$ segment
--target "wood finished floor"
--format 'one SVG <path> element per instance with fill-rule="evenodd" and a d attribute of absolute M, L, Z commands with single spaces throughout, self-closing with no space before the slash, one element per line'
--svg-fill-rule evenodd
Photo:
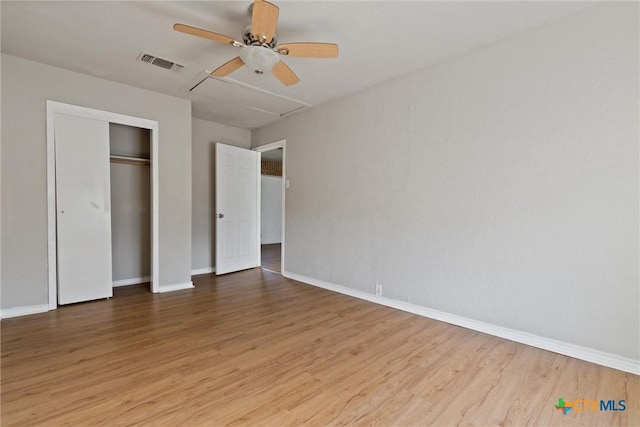
<path fill-rule="evenodd" d="M 114 299 L 63 307 L 53 312 L 2 320 L 1 422 L 3 426 L 54 425 L 152 425 L 157 426 L 294 425 L 477 425 L 640 425 L 639 377 L 301 284 L 260 268 L 223 276 L 195 276 L 195 289 L 157 295 L 149 294 L 146 286 L 118 288 Z M 559 396 L 568 399 L 626 399 L 626 412 L 571 412 L 565 416 L 553 407 Z"/>
<path fill-rule="evenodd" d="M 281 244 L 277 243 L 278 244 L 269 244 L 261 245 L 261 267 L 268 270 L 275 272 L 281 273 Z"/>

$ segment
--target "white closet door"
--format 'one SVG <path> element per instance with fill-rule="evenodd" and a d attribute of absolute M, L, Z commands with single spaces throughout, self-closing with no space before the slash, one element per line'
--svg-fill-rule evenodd
<path fill-rule="evenodd" d="M 109 142 L 109 122 L 62 114 L 55 114 L 56 195 L 57 211 L 58 303 L 65 304 L 111 297 L 112 293 L 111 230 L 110 197 Z"/>
<path fill-rule="evenodd" d="M 258 210 L 260 153 L 254 151 L 216 143 L 216 261 L 215 267 L 217 275 L 260 266 L 260 253 L 258 249 L 259 217 Z"/>

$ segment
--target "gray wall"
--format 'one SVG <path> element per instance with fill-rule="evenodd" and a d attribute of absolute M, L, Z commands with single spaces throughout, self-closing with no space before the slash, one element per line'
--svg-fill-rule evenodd
<path fill-rule="evenodd" d="M 112 277 L 114 281 L 148 277 L 151 273 L 151 173 L 149 165 L 116 163 L 111 162 L 110 166 L 111 200 L 111 229 L 112 251 Z M 144 158 L 150 158 L 150 138 L 151 134 L 149 130 L 114 123 L 110 123 L 110 154 Z"/>
<path fill-rule="evenodd" d="M 215 142 L 246 148 L 251 148 L 251 131 L 200 119 L 194 118 L 192 122 L 192 133 L 193 137 L 192 148 L 192 198 L 193 202 L 192 215 L 192 222 L 193 226 L 192 233 L 192 269 L 196 270 L 213 268 L 215 263 Z"/>
<path fill-rule="evenodd" d="M 382 283 L 386 297 L 639 360 L 639 135 L 639 47 L 638 3 L 615 3 L 596 6 L 569 17 L 485 47 L 452 60 L 291 117 L 253 132 L 253 146 L 286 138 L 287 146 L 286 253 L 286 271 L 375 294 L 375 282 Z"/>
<path fill-rule="evenodd" d="M 160 286 L 190 282 L 191 251 L 191 106 L 189 101 L 136 88 L 2 54 L 1 74 L 2 138 L 2 195 L 1 237 L 2 241 L 2 309 L 48 303 L 47 275 L 47 204 L 46 181 L 46 99 L 130 115 L 159 121 L 159 139 L 160 269 L 159 282 Z"/>
<path fill-rule="evenodd" d="M 261 244 L 268 244 L 281 243 L 282 239 L 282 177 L 261 175 Z"/>
<path fill-rule="evenodd" d="M 109 123 L 110 141 L 110 154 L 115 155 L 142 158 L 150 158 L 151 143 L 150 141 L 151 133 L 149 129 L 140 128 L 114 123 Z"/>

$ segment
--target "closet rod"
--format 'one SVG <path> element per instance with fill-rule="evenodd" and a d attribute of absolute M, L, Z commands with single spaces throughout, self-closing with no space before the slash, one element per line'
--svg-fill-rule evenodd
<path fill-rule="evenodd" d="M 110 155 L 110 163 L 118 163 L 136 165 L 146 166 L 150 165 L 150 159 L 139 158 L 135 157 L 122 156 Z"/>

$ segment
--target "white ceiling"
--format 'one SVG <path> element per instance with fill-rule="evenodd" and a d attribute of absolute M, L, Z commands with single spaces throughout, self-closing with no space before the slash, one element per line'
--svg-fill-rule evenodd
<path fill-rule="evenodd" d="M 250 20 L 248 9 L 251 1 L 179 2 L 23 1 L 1 1 L 2 52 L 83 73 L 192 100 L 194 117 L 246 128 L 255 128 L 279 119 L 280 115 L 254 109 L 252 94 L 216 96 L 190 92 L 191 85 L 201 80 L 205 70 L 210 71 L 238 54 L 238 48 L 172 31 L 172 25 L 178 22 L 215 31 L 241 40 L 240 31 Z M 229 81 L 237 81 L 292 100 L 308 108 L 464 53 L 593 5 L 585 2 L 488 2 L 382 1 L 372 2 L 350 1 L 276 1 L 280 9 L 278 42 L 316 41 L 339 43 L 341 53 L 337 59 L 284 58 L 301 79 L 299 84 L 286 88 L 271 75 L 256 76 L 245 67 L 229 76 Z M 183 64 L 185 69 L 169 71 L 136 60 L 141 50 Z M 264 92 L 254 91 L 256 102 L 265 96 Z"/>

